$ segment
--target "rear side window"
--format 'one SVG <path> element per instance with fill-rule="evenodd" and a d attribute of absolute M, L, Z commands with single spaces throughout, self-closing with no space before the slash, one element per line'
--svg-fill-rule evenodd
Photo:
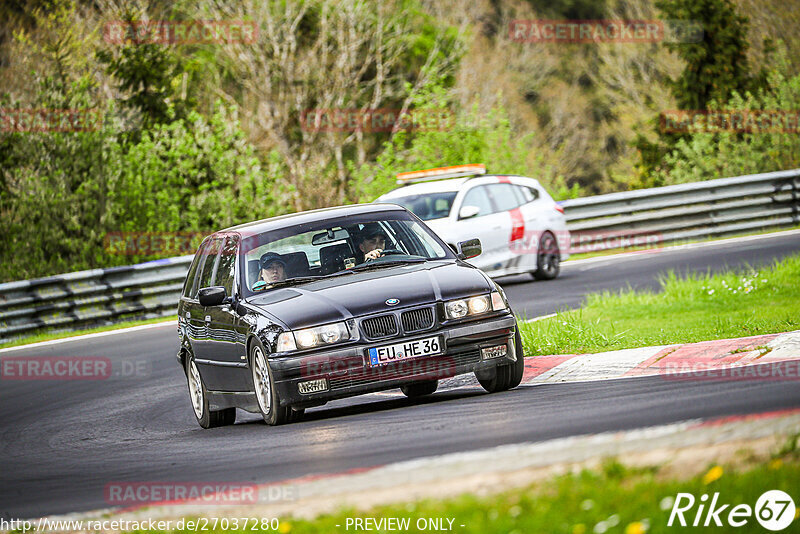
<path fill-rule="evenodd" d="M 524 203 L 528 203 L 538 199 L 540 195 L 538 190 L 536 188 L 528 186 L 515 186 L 522 196 L 524 200 Z"/>
<path fill-rule="evenodd" d="M 489 215 L 495 211 L 487 194 L 486 190 L 486 186 L 478 186 L 468 190 L 462 203 L 462 208 L 466 206 L 476 206 L 480 210 L 477 216 Z"/>

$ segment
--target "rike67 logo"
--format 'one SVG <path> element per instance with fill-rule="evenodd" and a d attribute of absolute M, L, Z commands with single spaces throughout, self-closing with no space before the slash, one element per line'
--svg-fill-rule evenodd
<path fill-rule="evenodd" d="M 764 528 L 771 531 L 782 531 L 791 525 L 795 519 L 797 511 L 793 499 L 785 492 L 778 490 L 770 490 L 762 494 L 756 502 L 754 508 L 747 504 L 740 504 L 733 506 L 728 503 L 724 503 L 719 492 L 714 493 L 710 500 L 708 494 L 703 494 L 698 501 L 691 493 L 678 493 L 671 510 L 667 526 L 718 527 L 742 527 L 751 523 L 754 515 L 757 522 Z"/>

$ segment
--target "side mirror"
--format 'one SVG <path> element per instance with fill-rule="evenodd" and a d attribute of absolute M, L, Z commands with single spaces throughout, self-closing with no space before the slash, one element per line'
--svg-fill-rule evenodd
<path fill-rule="evenodd" d="M 459 219 L 468 219 L 477 216 L 480 212 L 480 208 L 476 206 L 466 205 L 461 208 L 459 212 Z"/>
<path fill-rule="evenodd" d="M 482 247 L 479 239 L 477 238 L 457 243 L 457 257 L 463 260 L 475 257 L 482 253 Z"/>
<path fill-rule="evenodd" d="M 224 287 L 215 286 L 213 287 L 208 287 L 200 289 L 198 295 L 199 303 L 203 306 L 217 306 L 223 304 L 226 299 L 226 291 Z"/>

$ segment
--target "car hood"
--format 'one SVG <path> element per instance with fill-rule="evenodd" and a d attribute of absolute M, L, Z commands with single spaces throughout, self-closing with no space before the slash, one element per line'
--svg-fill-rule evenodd
<path fill-rule="evenodd" d="M 489 292 L 495 287 L 480 270 L 459 261 L 443 260 L 391 267 L 320 280 L 293 287 L 278 288 L 248 299 L 249 304 L 263 310 L 284 323 L 290 329 L 302 328 L 360 316 Z M 387 299 L 400 299 L 396 306 L 386 305 Z"/>

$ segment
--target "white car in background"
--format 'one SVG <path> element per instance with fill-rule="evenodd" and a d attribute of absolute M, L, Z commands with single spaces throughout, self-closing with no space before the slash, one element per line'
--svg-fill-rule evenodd
<path fill-rule="evenodd" d="M 396 183 L 405 185 L 379 197 L 375 202 L 398 204 L 413 212 L 452 247 L 457 243 L 472 238 L 479 238 L 483 248 L 483 253 L 469 262 L 493 277 L 530 273 L 537 279 L 553 279 L 559 275 L 561 261 L 568 257 L 570 238 L 563 210 L 535 179 L 521 176 L 505 175 L 487 175 L 484 165 L 460 165 L 398 174 Z"/>

